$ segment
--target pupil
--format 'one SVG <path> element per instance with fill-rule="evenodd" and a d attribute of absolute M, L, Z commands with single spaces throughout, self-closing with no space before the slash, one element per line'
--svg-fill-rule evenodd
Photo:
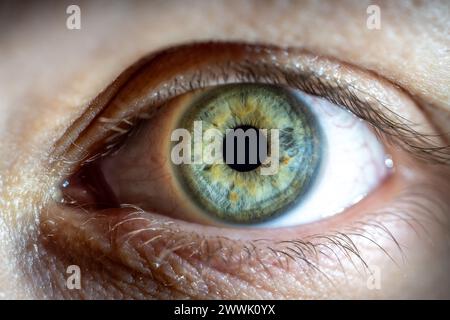
<path fill-rule="evenodd" d="M 223 160 L 229 167 L 239 172 L 248 172 L 257 169 L 265 159 L 267 155 L 267 139 L 263 134 L 259 134 L 259 130 L 252 126 L 246 125 L 234 127 L 234 130 L 226 134 L 223 143 Z M 260 145 L 266 146 L 266 149 L 260 159 Z M 230 151 L 234 149 L 234 152 Z"/>

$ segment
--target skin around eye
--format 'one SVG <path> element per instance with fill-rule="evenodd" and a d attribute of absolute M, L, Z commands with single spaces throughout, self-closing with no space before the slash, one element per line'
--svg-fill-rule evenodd
<path fill-rule="evenodd" d="M 347 111 L 324 100 L 280 87 L 263 85 L 239 84 L 208 89 L 186 94 L 166 104 L 159 115 L 141 127 L 131 140 L 114 155 L 106 158 L 98 166 L 117 203 L 133 204 L 142 208 L 184 220 L 215 225 L 234 225 L 268 227 L 294 226 L 331 216 L 357 203 L 383 182 L 388 173 L 387 160 L 382 144 L 365 124 Z M 242 172 L 235 169 L 226 162 L 222 153 L 208 162 L 208 144 L 200 145 L 199 149 L 194 144 L 194 136 L 206 137 L 205 132 L 212 128 L 218 132 L 219 151 L 223 150 L 225 131 L 244 125 L 271 130 L 277 127 L 281 132 L 277 160 L 276 171 L 269 174 L 261 172 L 261 166 Z M 179 129 L 188 133 L 181 141 L 170 142 Z M 267 216 L 264 223 L 260 223 L 265 211 Z M 194 126 L 196 121 L 202 124 L 200 128 Z M 325 197 L 329 200 L 325 203 L 321 200 Z"/>
<path fill-rule="evenodd" d="M 203 227 L 130 207 L 111 210 L 98 210 L 67 205 L 55 205 L 61 180 L 70 176 L 79 159 L 97 155 L 86 141 L 97 141 L 97 133 L 103 129 L 93 118 L 123 119 L 121 113 L 98 114 L 93 106 L 106 106 L 100 102 L 90 103 L 115 77 L 144 54 L 184 41 L 237 39 L 257 43 L 272 43 L 282 47 L 299 45 L 309 49 L 318 63 L 326 57 L 349 63 L 335 69 L 336 78 L 349 79 L 349 74 L 358 75 L 349 81 L 364 95 L 374 96 L 415 128 L 430 125 L 429 135 L 447 135 L 449 119 L 448 1 L 384 1 L 376 3 L 381 9 L 381 29 L 366 29 L 366 10 L 369 3 L 362 1 L 272 1 L 262 6 L 259 1 L 221 1 L 122 2 L 118 5 L 95 2 L 81 2 L 82 30 L 68 30 L 64 24 L 66 4 L 7 5 L 2 23 L 8 32 L 1 33 L 0 89 L 1 93 L 0 194 L 0 275 L 0 296 L 6 298 L 108 299 L 138 298 L 282 298 L 446 298 L 450 297 L 449 278 L 449 167 L 433 163 L 428 156 L 418 158 L 402 137 L 392 144 L 388 141 L 396 165 L 393 177 L 365 199 L 345 213 L 317 223 L 263 233 L 254 229 L 244 232 L 230 228 Z M 172 69 L 159 60 L 162 73 L 153 68 L 148 79 L 150 97 L 155 91 L 166 97 L 157 79 L 175 68 L 178 75 L 187 76 L 183 67 L 191 62 L 189 51 L 183 51 L 183 63 L 172 59 Z M 82 274 L 81 290 L 68 290 L 65 284 L 67 266 L 77 264 Z M 192 53 L 210 64 L 216 60 L 218 49 Z M 133 92 L 135 100 L 124 104 L 128 108 L 145 99 L 138 90 Z M 379 286 L 367 286 L 370 275 L 379 275 Z M 323 80 L 335 78 L 330 69 L 323 66 Z M 78 151 L 75 156 L 62 152 L 66 144 Z M 53 158 L 64 159 L 59 166 L 47 165 Z M 75 123 L 87 124 L 71 131 L 63 133 Z M 424 108 L 425 118 L 414 111 L 416 107 Z M 86 132 L 87 125 L 98 128 L 97 132 Z M 249 56 L 250 63 L 260 61 L 259 57 Z M 92 118 L 81 116 L 86 109 L 92 114 Z M 379 87 L 390 88 L 394 83 L 397 89 L 382 91 Z M 278 53 L 270 52 L 280 63 Z M 361 258 L 369 267 L 359 264 Z M 75 137 L 82 135 L 85 143 Z M 114 82 L 119 88 L 123 82 Z"/>

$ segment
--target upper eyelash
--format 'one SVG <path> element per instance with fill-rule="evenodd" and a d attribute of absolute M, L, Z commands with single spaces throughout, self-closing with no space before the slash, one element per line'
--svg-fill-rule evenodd
<path fill-rule="evenodd" d="M 238 63 L 230 61 L 225 65 L 218 68 L 211 66 L 209 72 L 195 72 L 188 77 L 184 75 L 180 75 L 174 78 L 171 83 L 165 83 L 165 87 L 154 92 L 151 101 L 147 106 L 145 111 L 120 119 L 109 119 L 101 116 L 97 119 L 103 126 L 109 128 L 110 134 L 100 149 L 92 151 L 84 150 L 84 155 L 76 159 L 67 159 L 56 156 L 56 162 L 60 160 L 64 163 L 71 162 L 78 167 L 85 162 L 90 162 L 114 151 L 127 136 L 132 133 L 136 123 L 151 116 L 171 98 L 189 91 L 212 85 L 229 83 L 230 74 L 236 78 L 237 82 L 259 82 L 283 85 L 287 85 L 313 95 L 319 96 L 346 109 L 372 126 L 376 134 L 389 141 L 394 143 L 418 158 L 426 161 L 447 164 L 450 160 L 450 145 L 439 145 L 433 140 L 436 136 L 427 135 L 417 131 L 413 128 L 414 124 L 406 121 L 399 115 L 393 112 L 391 108 L 383 102 L 376 99 L 367 92 L 361 92 L 354 86 L 348 83 L 344 84 L 329 80 L 326 81 L 314 72 L 310 71 L 289 69 L 263 62 L 245 60 Z M 366 101 L 357 96 L 357 91 L 365 97 L 369 97 L 372 101 Z M 384 112 L 378 111 L 374 104 L 381 108 Z M 176 48 L 171 48 L 166 51 L 176 50 Z M 71 142 L 76 146 L 76 140 Z"/>
<path fill-rule="evenodd" d="M 281 84 L 286 83 L 295 89 L 299 89 L 309 94 L 316 95 L 328 100 L 333 103 L 345 108 L 356 116 L 370 124 L 378 135 L 384 134 L 395 143 L 407 151 L 412 153 L 419 158 L 428 161 L 433 161 L 437 163 L 447 163 L 450 159 L 450 146 L 446 145 L 442 146 L 435 143 L 431 138 L 440 136 L 438 135 L 429 135 L 418 132 L 412 127 L 413 123 L 396 121 L 381 112 L 376 111 L 371 103 L 361 99 L 352 92 L 357 89 L 348 85 L 337 84 L 330 86 L 323 82 L 321 78 L 317 77 L 312 73 L 308 75 L 287 73 L 279 69 L 277 73 L 269 66 L 261 66 L 267 70 L 265 75 L 271 74 L 270 83 L 275 84 Z M 241 64 L 230 68 L 238 70 L 239 81 L 256 82 L 263 80 L 267 83 L 267 75 L 260 78 L 257 75 L 254 64 L 247 62 L 247 64 Z M 395 113 L 386 105 L 382 102 L 378 100 L 378 104 L 389 113 L 397 119 L 407 120 Z M 135 120 L 131 118 L 122 120 L 128 124 Z M 127 130 L 123 131 L 119 130 L 119 134 L 115 137 L 120 137 L 122 132 L 128 134 Z M 138 116 L 144 118 L 151 117 L 145 113 Z M 172 94 L 168 92 L 168 96 L 184 94 L 184 88 L 182 93 Z M 202 88 L 200 84 L 198 87 L 190 84 L 190 88 Z M 164 101 L 163 97 L 159 96 L 160 101 Z M 159 102 L 158 104 L 162 106 L 164 102 Z M 366 91 L 364 95 L 369 95 Z M 199 78 L 198 83 L 202 82 Z"/>
<path fill-rule="evenodd" d="M 344 108 L 368 123 L 375 129 L 375 133 L 379 135 L 384 134 L 383 138 L 387 138 L 405 150 L 411 153 L 422 160 L 431 161 L 442 164 L 447 164 L 450 160 L 450 145 L 439 145 L 431 139 L 441 135 L 430 135 L 418 132 L 413 128 L 414 124 L 393 111 L 388 105 L 372 96 L 367 92 L 361 92 L 363 95 L 375 100 L 378 105 L 387 112 L 385 113 L 376 111 L 372 103 L 361 99 L 353 92 L 359 90 L 351 84 L 343 84 L 335 82 L 331 86 L 318 77 L 314 73 L 306 74 L 299 74 L 294 71 L 288 72 L 279 69 L 273 72 L 269 66 L 262 66 L 261 68 L 267 68 L 269 74 L 271 73 L 275 80 L 273 84 L 279 84 L 286 83 L 294 88 L 299 89 L 309 94 L 319 96 L 327 100 Z M 256 74 L 252 63 L 240 67 L 251 71 L 247 72 L 252 75 Z M 388 112 L 392 117 L 387 116 Z"/>

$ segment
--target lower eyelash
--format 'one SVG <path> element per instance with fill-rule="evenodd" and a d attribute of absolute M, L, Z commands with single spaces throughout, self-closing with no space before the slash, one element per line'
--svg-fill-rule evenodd
<path fill-rule="evenodd" d="M 341 281 L 355 281 L 354 270 L 364 282 L 372 273 L 371 258 L 378 253 L 388 257 L 400 269 L 408 263 L 408 257 L 399 233 L 413 234 L 421 242 L 430 242 L 437 227 L 446 234 L 450 228 L 449 214 L 450 205 L 447 201 L 450 182 L 447 167 L 436 168 L 432 166 L 428 175 L 417 183 L 409 185 L 388 208 L 372 212 L 358 214 L 358 220 L 329 231 L 301 238 L 279 241 L 267 239 L 251 240 L 236 240 L 224 237 L 208 236 L 194 232 L 188 234 L 172 220 L 158 217 L 151 218 L 138 207 L 126 205 L 112 211 L 90 212 L 80 212 L 76 209 L 69 213 L 67 207 L 58 204 L 59 211 L 49 207 L 41 213 L 40 225 L 43 247 L 56 254 L 60 248 L 65 261 L 78 264 L 88 263 L 87 269 L 97 264 L 99 270 L 109 270 L 112 266 L 102 267 L 104 263 L 114 262 L 117 268 L 132 276 L 138 284 L 148 278 L 162 286 L 157 288 L 153 285 L 153 294 L 159 297 L 174 298 L 169 288 L 178 282 L 187 290 L 178 297 L 186 296 L 212 298 L 220 295 L 210 291 L 208 280 L 222 277 L 238 279 L 250 283 L 255 276 L 263 279 L 267 286 L 271 286 L 278 276 L 301 277 L 300 290 L 305 286 L 321 283 L 331 290 L 339 290 Z M 361 244 L 361 240 L 371 243 L 374 250 L 369 252 Z M 314 290 L 305 288 L 305 294 L 314 294 Z M 185 283 L 186 278 L 193 280 L 195 284 Z M 134 258 L 126 258 L 130 253 Z M 214 276 L 208 275 L 212 271 Z"/>
<path fill-rule="evenodd" d="M 416 236 L 431 238 L 427 225 L 437 225 L 444 231 L 448 231 L 450 227 L 448 213 L 450 209 L 449 204 L 442 201 L 445 197 L 442 188 L 437 188 L 439 184 L 423 183 L 420 185 L 416 185 L 414 189 L 406 190 L 395 200 L 395 206 L 391 208 L 366 214 L 364 220 L 354 222 L 343 230 L 321 235 L 314 235 L 304 240 L 290 240 L 277 243 L 288 246 L 284 249 L 278 249 L 287 257 L 293 260 L 294 256 L 286 254 L 294 249 L 302 251 L 305 247 L 308 253 L 313 252 L 323 254 L 327 257 L 330 256 L 318 248 L 322 247 L 335 257 L 344 272 L 339 252 L 344 253 L 343 257 L 351 260 L 355 258 L 366 271 L 370 271 L 369 266 L 355 243 L 357 238 L 361 237 L 371 242 L 377 247 L 399 267 L 405 262 L 403 246 L 396 238 L 392 230 L 386 225 L 397 222 L 413 231 Z M 381 243 L 379 239 L 383 238 L 393 243 L 402 260 L 398 261 L 393 256 Z M 303 252 L 299 255 L 302 256 L 307 255 Z M 419 190 L 427 190 L 422 192 L 414 191 Z M 308 266 L 313 265 L 309 261 Z M 356 269 L 356 264 L 352 263 Z"/>

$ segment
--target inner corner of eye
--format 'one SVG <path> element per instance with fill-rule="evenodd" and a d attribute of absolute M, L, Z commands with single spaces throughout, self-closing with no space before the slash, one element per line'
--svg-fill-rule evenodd
<path fill-rule="evenodd" d="M 105 157 L 81 170 L 63 185 L 67 199 L 101 206 L 118 206 L 122 203 L 132 204 L 147 210 L 179 219 L 197 223 L 251 227 L 283 227 L 304 224 L 334 215 L 355 204 L 371 193 L 387 177 L 393 161 L 387 157 L 383 145 L 365 123 L 342 108 L 324 99 L 308 95 L 298 90 L 267 84 L 243 83 L 216 86 L 188 93 L 167 103 L 158 115 L 146 122 L 140 131 L 122 146 L 114 155 Z"/>

